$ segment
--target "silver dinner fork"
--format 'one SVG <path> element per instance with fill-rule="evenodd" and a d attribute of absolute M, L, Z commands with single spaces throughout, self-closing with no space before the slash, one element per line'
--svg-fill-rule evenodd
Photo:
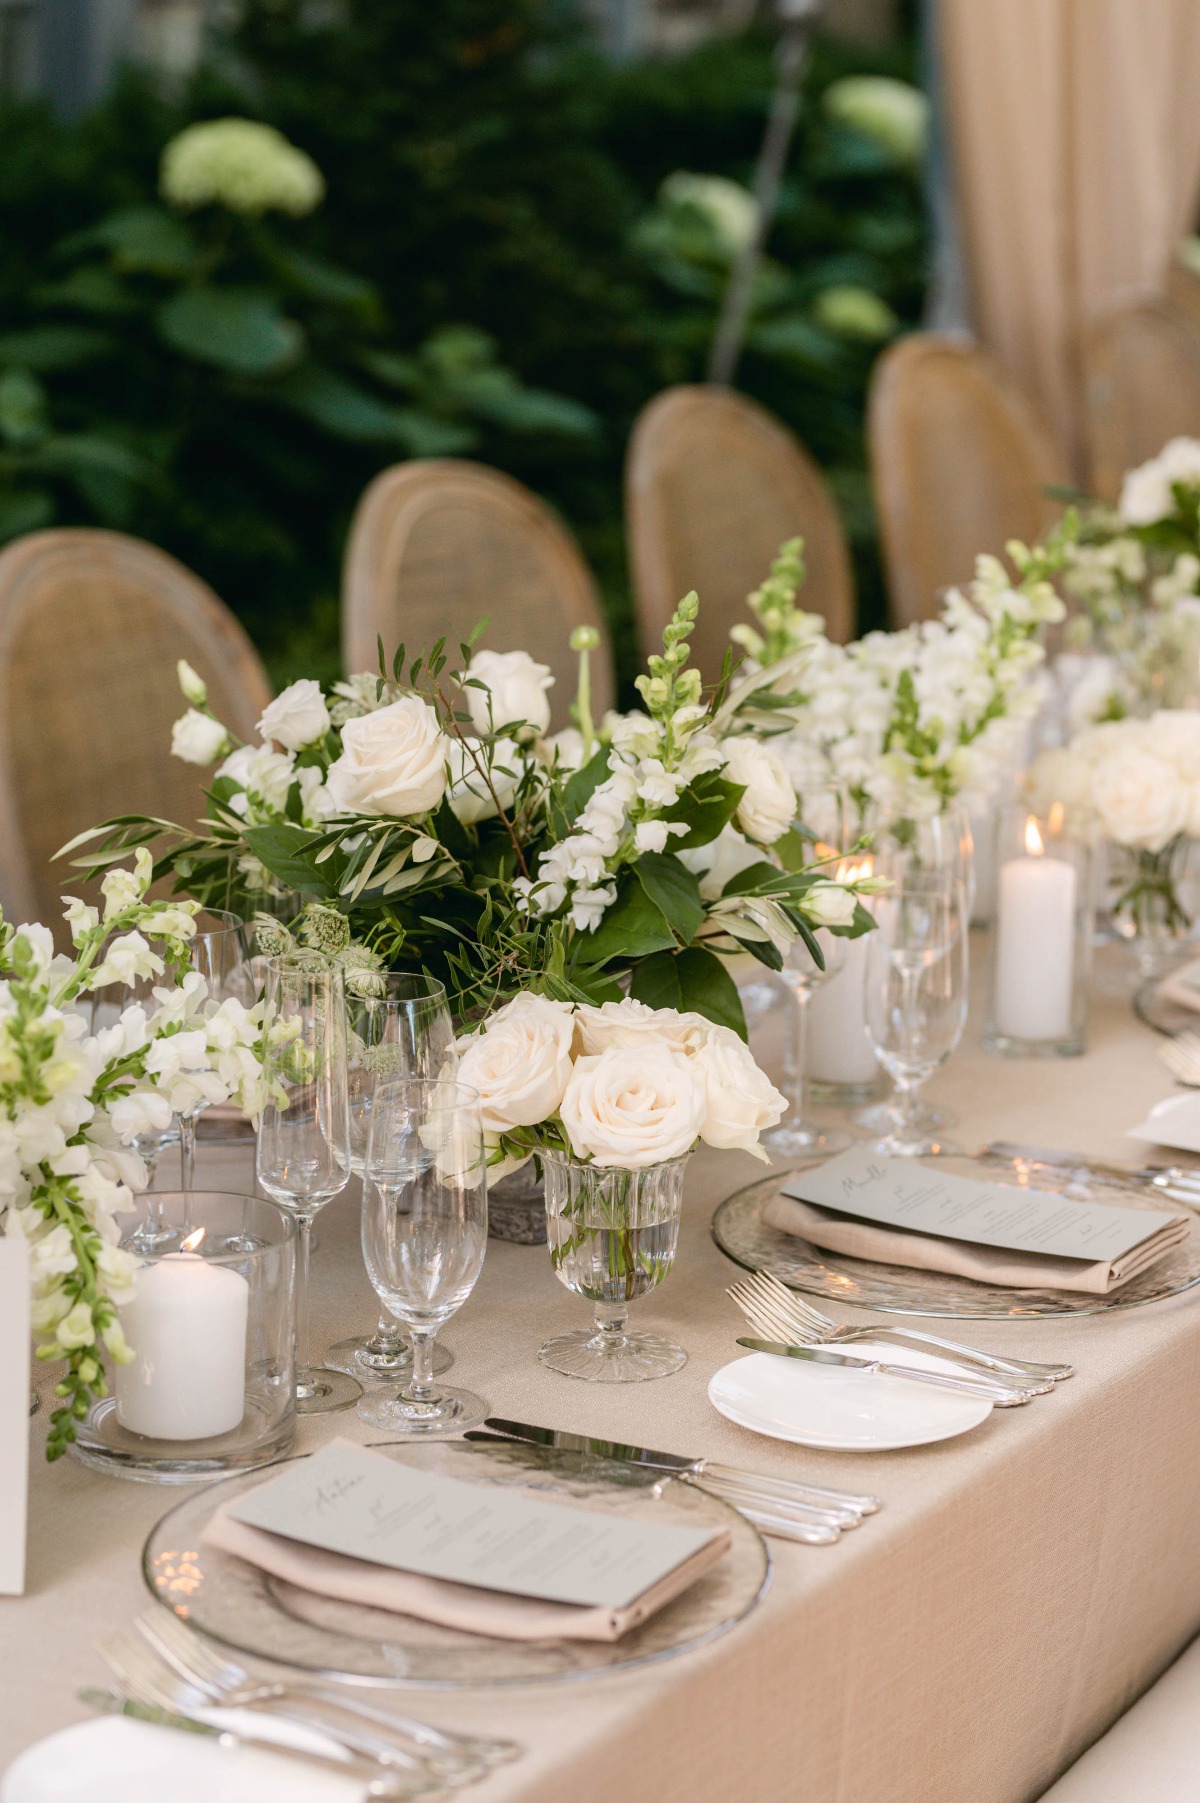
<path fill-rule="evenodd" d="M 366 1795 L 383 1803 L 403 1803 L 444 1791 L 445 1781 L 427 1768 L 406 1769 L 367 1750 L 320 1724 L 318 1731 L 343 1748 L 346 1758 L 274 1741 L 263 1734 L 238 1734 L 235 1738 L 342 1776 L 357 1777 L 363 1782 Z M 114 1674 L 123 1694 L 132 1702 L 183 1718 L 194 1717 L 197 1710 L 211 1707 L 211 1700 L 197 1689 L 179 1680 L 131 1628 L 125 1628 L 97 1643 L 99 1652 Z"/>
<path fill-rule="evenodd" d="M 764 1271 L 756 1271 L 752 1278 L 745 1278 L 726 1291 L 756 1332 L 784 1340 L 830 1345 L 839 1341 L 900 1339 L 903 1344 L 911 1337 L 904 1328 L 848 1327 L 845 1331 L 823 1314 L 802 1304 L 786 1287 Z M 995 1403 L 1026 1403 L 1036 1396 L 1044 1396 L 1055 1386 L 1052 1377 L 1014 1370 L 992 1373 L 976 1364 L 974 1370 L 962 1370 L 962 1379 L 989 1393 Z M 947 1341 L 935 1340 L 931 1334 L 914 1334 L 913 1339 L 945 1349 Z"/>
<path fill-rule="evenodd" d="M 443 1784 L 468 1783 L 491 1768 L 520 1757 L 523 1750 L 517 1742 L 445 1731 L 421 1720 L 378 1709 L 356 1697 L 352 1703 L 307 1679 L 271 1680 L 252 1673 L 161 1607 L 139 1616 L 134 1625 L 145 1641 L 182 1679 L 203 1693 L 208 1703 L 264 1710 L 309 1721 L 313 1715 L 362 1728 L 368 1723 L 379 1743 L 396 1749 L 395 1756 L 413 1758 L 430 1768 Z"/>

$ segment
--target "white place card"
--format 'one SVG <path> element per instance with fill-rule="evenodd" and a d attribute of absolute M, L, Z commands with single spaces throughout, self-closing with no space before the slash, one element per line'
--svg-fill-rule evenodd
<path fill-rule="evenodd" d="M 24 1239 L 14 1236 L 0 1238 L 0 1595 L 23 1595 L 25 1583 L 30 1384 L 30 1286 L 28 1246 Z"/>
<path fill-rule="evenodd" d="M 524 1597 L 587 1606 L 626 1607 L 692 1557 L 713 1538 L 713 1531 L 618 1517 L 543 1501 L 496 1486 L 478 1485 L 408 1466 L 343 1441 L 296 1463 L 228 1510 L 233 1519 L 311 1546 L 428 1577 Z"/>
<path fill-rule="evenodd" d="M 1068 1200 L 1052 1193 L 952 1174 L 907 1159 L 887 1157 L 857 1146 L 821 1165 L 796 1174 L 782 1188 L 784 1194 L 849 1217 L 923 1234 L 1005 1249 L 1092 1262 L 1113 1262 L 1174 1222 L 1174 1213 Z"/>

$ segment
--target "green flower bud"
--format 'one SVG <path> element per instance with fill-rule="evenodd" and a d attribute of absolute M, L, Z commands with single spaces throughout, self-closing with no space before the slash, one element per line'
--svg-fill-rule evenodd
<path fill-rule="evenodd" d="M 601 641 L 599 630 L 593 626 L 584 624 L 577 627 L 572 631 L 569 641 L 570 648 L 577 653 L 594 651 L 599 648 Z"/>

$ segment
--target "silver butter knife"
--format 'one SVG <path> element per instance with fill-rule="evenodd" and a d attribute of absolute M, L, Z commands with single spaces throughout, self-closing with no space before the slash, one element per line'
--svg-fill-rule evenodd
<path fill-rule="evenodd" d="M 132 1701 L 114 1692 L 96 1688 L 84 1688 L 77 1693 L 80 1701 L 101 1713 L 122 1715 L 150 1724 L 214 1739 L 225 1750 L 232 1751 L 251 1746 L 314 1768 L 327 1770 L 344 1778 L 361 1780 L 365 1797 L 387 1803 L 398 1803 L 421 1793 L 404 1774 L 384 1772 L 375 1762 L 339 1757 L 286 1744 L 266 1734 L 256 1734 L 253 1729 L 233 1731 L 195 1717 Z"/>
<path fill-rule="evenodd" d="M 956 1375 L 850 1356 L 829 1350 L 739 1336 L 736 1344 L 750 1350 L 879 1375 L 891 1376 L 971 1395 L 1000 1407 L 1013 1407 L 1027 1404 L 1037 1392 L 1032 1389 L 1015 1390 L 985 1376 Z"/>
<path fill-rule="evenodd" d="M 880 1509 L 880 1499 L 870 1495 L 858 1495 L 790 1479 L 782 1479 L 751 1472 L 702 1457 L 680 1455 L 503 1418 L 490 1417 L 484 1425 L 502 1436 L 532 1444 L 586 1453 L 593 1456 L 638 1465 L 676 1475 L 690 1475 L 702 1482 L 723 1483 L 756 1493 L 767 1507 L 769 1499 L 801 1501 L 809 1500 L 863 1517 Z"/>

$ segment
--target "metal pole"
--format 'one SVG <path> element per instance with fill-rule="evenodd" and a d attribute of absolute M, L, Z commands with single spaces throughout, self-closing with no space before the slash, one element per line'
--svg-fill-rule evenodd
<path fill-rule="evenodd" d="M 740 358 L 751 307 L 755 282 L 776 207 L 797 118 L 810 34 L 822 9 L 823 0 L 780 0 L 784 23 L 777 54 L 777 74 L 753 183 L 758 215 L 755 233 L 736 258 L 727 285 L 710 358 L 707 381 L 722 385 L 731 385 Z"/>

